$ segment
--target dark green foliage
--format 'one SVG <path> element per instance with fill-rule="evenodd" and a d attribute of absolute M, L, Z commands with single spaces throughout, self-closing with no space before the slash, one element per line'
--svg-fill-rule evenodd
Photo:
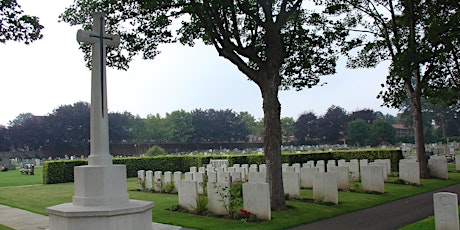
<path fill-rule="evenodd" d="M 245 155 L 223 156 L 168 156 L 146 157 L 114 158 L 112 163 L 126 165 L 127 173 L 127 177 L 137 177 L 137 170 L 173 171 L 180 171 L 185 172 L 189 171 L 190 167 L 195 166 L 199 167 L 208 164 L 211 159 L 228 159 L 230 164 L 265 164 L 265 156 L 261 155 Z M 319 152 L 297 153 L 282 154 L 282 162 L 291 164 L 294 163 L 304 163 L 310 160 L 335 160 L 344 159 L 348 161 L 351 159 L 368 159 L 372 161 L 376 159 L 391 159 L 392 171 L 398 171 L 398 166 L 399 160 L 403 158 L 401 150 L 397 149 L 388 149 L 382 150 L 376 149 L 374 150 L 346 150 L 330 152 Z M 73 168 L 76 166 L 87 165 L 87 160 L 75 160 L 71 161 L 65 160 L 49 161 L 44 163 L 43 174 L 43 183 L 48 184 L 73 182 L 74 178 L 74 173 Z"/>
<path fill-rule="evenodd" d="M 74 180 L 74 167 L 76 166 L 87 165 L 87 160 L 71 160 L 73 161 L 65 160 L 59 160 L 57 161 L 50 161 L 44 162 L 43 167 L 43 183 L 46 184 L 73 182 Z"/>
<path fill-rule="evenodd" d="M 166 153 L 166 152 L 162 147 L 155 145 L 151 147 L 145 154 L 145 156 L 154 156 L 165 155 Z"/>
<path fill-rule="evenodd" d="M 242 141 L 246 141 L 249 131 L 244 120 L 238 114 L 231 110 L 217 110 L 211 109 L 205 110 L 197 109 L 191 112 L 191 122 L 194 129 L 193 133 L 191 135 L 191 142 L 225 142 Z"/>
<path fill-rule="evenodd" d="M 369 134 L 369 126 L 363 119 L 359 118 L 358 119 L 348 122 L 347 127 L 347 134 L 348 138 L 354 142 L 358 147 L 361 144 L 365 143 L 366 138 L 368 138 Z"/>
<path fill-rule="evenodd" d="M 390 143 L 390 144 L 394 144 L 394 142 L 396 134 L 395 129 L 389 124 L 382 120 L 378 119 L 373 122 L 370 128 L 370 133 L 369 131 L 370 136 L 373 140 L 377 142 L 378 143 L 370 143 L 374 145 L 382 144 L 384 145 Z"/>
<path fill-rule="evenodd" d="M 24 14 L 23 10 L 16 0 L 2 0 L 0 3 L 0 43 L 4 43 L 7 41 L 22 41 L 26 44 L 29 44 L 34 41 L 42 38 L 41 29 L 45 28 L 39 23 L 38 17 Z"/>
<path fill-rule="evenodd" d="M 319 136 L 318 123 L 318 119 L 317 117 L 314 113 L 311 112 L 303 114 L 295 121 L 294 125 L 295 129 L 295 134 L 296 138 L 301 142 L 299 143 L 305 143 L 305 141 L 309 138 L 313 138 Z"/>
<path fill-rule="evenodd" d="M 342 107 L 333 105 L 334 106 L 329 107 L 325 115 L 320 118 L 318 122 L 319 131 L 319 136 L 323 138 L 327 143 L 334 143 L 339 140 L 343 139 L 346 131 L 346 126 L 348 121 L 348 117 L 346 111 Z"/>

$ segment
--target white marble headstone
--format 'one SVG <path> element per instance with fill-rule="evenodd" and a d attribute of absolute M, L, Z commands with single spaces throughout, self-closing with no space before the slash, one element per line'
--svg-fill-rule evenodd
<path fill-rule="evenodd" d="M 271 220 L 271 207 L 270 200 L 269 183 L 243 183 L 243 197 L 244 209 L 248 211 L 257 215 L 257 217 L 263 220 Z"/>
<path fill-rule="evenodd" d="M 230 185 L 229 183 L 224 181 L 225 182 L 207 182 L 208 207 L 209 211 L 216 214 L 221 215 L 227 215 L 229 214 L 230 206 L 230 192 L 229 194 Z"/>
<path fill-rule="evenodd" d="M 453 193 L 445 192 L 441 192 L 433 194 L 434 207 L 435 225 L 436 230 L 459 230 L 458 202 L 457 194 Z"/>
<path fill-rule="evenodd" d="M 383 166 L 363 166 L 362 169 L 362 176 L 361 180 L 362 186 L 362 190 L 365 192 L 373 192 L 384 193 L 384 183 Z"/>
<path fill-rule="evenodd" d="M 192 211 L 197 207 L 197 203 L 196 202 L 198 198 L 198 185 L 196 181 L 189 181 L 183 180 L 185 181 L 179 181 L 178 186 L 178 202 L 181 207 L 187 210 Z"/>
<path fill-rule="evenodd" d="M 313 199 L 317 201 L 328 202 L 336 204 L 338 204 L 338 196 L 337 177 L 336 173 L 328 172 L 319 172 L 315 174 L 313 182 Z"/>

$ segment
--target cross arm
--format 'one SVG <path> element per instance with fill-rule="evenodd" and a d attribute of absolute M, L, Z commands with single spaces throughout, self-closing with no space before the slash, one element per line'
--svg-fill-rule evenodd
<path fill-rule="evenodd" d="M 106 45 L 110 47 L 117 47 L 120 43 L 120 36 L 118 35 L 114 35 L 104 34 L 101 40 L 100 34 L 94 31 L 78 30 L 77 33 L 77 41 L 81 43 L 88 44 L 93 44 L 103 40 L 105 44 Z"/>

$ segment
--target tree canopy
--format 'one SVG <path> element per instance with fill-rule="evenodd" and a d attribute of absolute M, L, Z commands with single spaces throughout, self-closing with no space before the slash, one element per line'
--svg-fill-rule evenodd
<path fill-rule="evenodd" d="M 458 0 L 391 0 L 387 1 L 373 0 L 344 1 L 338 0 L 329 0 L 327 8 L 329 12 L 338 13 L 347 13 L 343 23 L 359 33 L 353 43 L 349 43 L 343 49 L 349 57 L 348 66 L 352 68 L 365 68 L 374 67 L 384 61 L 390 61 L 390 71 L 379 97 L 383 99 L 384 105 L 391 107 L 398 108 L 408 99 L 410 100 L 413 119 L 417 156 L 420 166 L 421 178 L 428 178 L 428 171 L 425 156 L 425 146 L 421 101 L 421 97 L 441 102 L 446 106 L 459 103 L 459 83 L 460 65 L 459 61 L 460 39 L 460 15 Z"/>
<path fill-rule="evenodd" d="M 358 119 L 348 122 L 347 127 L 347 135 L 349 139 L 355 142 L 355 143 L 358 147 L 362 144 L 364 144 L 369 134 L 369 130 L 368 125 L 363 119 L 359 118 Z"/>
<path fill-rule="evenodd" d="M 41 29 L 45 28 L 39 23 L 38 17 L 25 14 L 16 0 L 2 0 L 0 3 L 0 43 L 6 43 L 6 41 L 22 41 L 26 44 L 42 38 Z"/>

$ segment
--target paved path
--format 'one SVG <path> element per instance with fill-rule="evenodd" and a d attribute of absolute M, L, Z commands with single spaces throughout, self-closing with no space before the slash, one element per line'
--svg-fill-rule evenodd
<path fill-rule="evenodd" d="M 0 205 L 0 222 L 1 224 L 17 230 L 41 230 L 49 228 L 49 221 L 48 216 L 41 215 L 16 208 L 8 207 L 10 206 Z"/>
<path fill-rule="evenodd" d="M 325 229 L 330 230 L 390 230 L 399 228 L 434 215 L 433 200 L 433 193 L 440 192 L 451 192 L 460 195 L 460 184 L 451 186 L 418 195 L 365 209 L 326 219 L 299 226 L 291 229 L 292 230 L 300 230 L 304 229 L 315 230 L 321 230 Z"/>
<path fill-rule="evenodd" d="M 16 230 L 44 230 L 49 228 L 49 217 L 42 215 L 19 209 L 3 205 L 0 205 L 0 224 L 7 226 Z M 157 230 L 180 230 L 184 228 L 177 226 L 169 225 L 158 223 L 152 223 L 152 229 Z"/>

